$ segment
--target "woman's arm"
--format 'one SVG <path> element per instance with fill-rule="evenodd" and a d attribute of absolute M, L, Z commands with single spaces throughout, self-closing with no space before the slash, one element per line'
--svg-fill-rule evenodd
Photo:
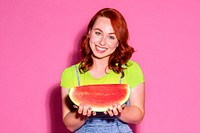
<path fill-rule="evenodd" d="M 79 108 L 80 109 L 75 109 L 74 110 L 73 105 L 70 101 L 68 95 L 68 89 L 66 88 L 61 88 L 62 105 L 62 111 L 63 121 L 67 129 L 73 132 L 74 131 L 82 126 L 85 122 L 87 118 L 87 117 L 91 115 L 91 112 L 89 111 L 86 110 L 88 109 L 82 109 L 86 107 L 82 106 L 81 105 L 81 109 Z M 87 112 L 86 113 L 86 114 L 83 113 Z"/>
<path fill-rule="evenodd" d="M 130 105 L 128 106 L 123 107 L 115 105 L 114 106 L 112 110 L 108 110 L 107 113 L 111 116 L 115 115 L 118 116 L 119 119 L 127 123 L 137 124 L 141 122 L 144 116 L 145 108 L 144 110 L 145 94 L 145 85 L 146 84 L 142 83 L 131 89 L 130 101 Z"/>

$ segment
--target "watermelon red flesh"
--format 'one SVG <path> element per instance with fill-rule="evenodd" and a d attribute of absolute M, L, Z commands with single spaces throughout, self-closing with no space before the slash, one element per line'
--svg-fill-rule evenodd
<path fill-rule="evenodd" d="M 122 105 L 123 104 L 128 100 L 130 94 L 130 90 L 128 85 L 126 84 L 102 84 L 98 85 L 89 85 L 81 86 L 70 89 L 69 98 L 77 105 L 79 105 L 81 103 L 87 104 L 87 105 L 92 107 L 93 111 L 95 111 L 100 112 L 105 111 L 109 108 L 112 108 L 112 105 L 118 103 Z"/>

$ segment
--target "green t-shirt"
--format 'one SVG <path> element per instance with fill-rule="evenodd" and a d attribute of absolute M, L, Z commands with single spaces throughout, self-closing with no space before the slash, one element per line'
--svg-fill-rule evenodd
<path fill-rule="evenodd" d="M 87 71 L 86 73 L 82 74 L 78 71 L 77 70 L 80 80 L 80 85 L 84 85 L 101 84 L 116 84 L 120 83 L 120 78 L 121 74 L 116 74 L 114 71 L 110 70 L 107 74 L 102 77 L 97 79 L 92 77 L 90 73 Z M 127 69 L 124 70 L 124 76 L 122 79 L 122 84 L 129 84 L 130 88 L 133 88 L 144 81 L 144 77 L 142 71 L 140 67 L 136 62 L 129 60 L 127 64 L 128 64 Z M 74 66 L 70 66 L 64 70 L 62 74 L 61 81 L 60 85 L 65 88 L 69 88 L 68 89 L 73 87 L 78 86 L 78 82 L 76 74 L 76 70 Z M 79 64 L 76 64 L 76 65 L 78 69 Z"/>

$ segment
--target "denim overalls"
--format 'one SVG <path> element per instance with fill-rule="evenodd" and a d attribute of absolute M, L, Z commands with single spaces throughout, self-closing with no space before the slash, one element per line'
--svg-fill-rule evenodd
<path fill-rule="evenodd" d="M 115 116 L 112 117 L 103 113 L 97 112 L 96 116 L 90 116 L 86 121 L 84 125 L 74 132 L 77 133 L 133 133 L 132 129 L 129 126 L 129 125 L 121 121 Z M 78 74 L 78 70 L 76 66 L 75 65 L 77 79 L 78 81 L 78 86 L 80 86 L 80 79 Z M 119 82 L 121 85 L 122 81 L 122 78 L 120 78 Z"/>

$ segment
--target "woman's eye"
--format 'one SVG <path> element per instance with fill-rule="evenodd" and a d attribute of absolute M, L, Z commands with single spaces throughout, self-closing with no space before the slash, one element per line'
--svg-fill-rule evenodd
<path fill-rule="evenodd" d="M 100 32 L 95 32 L 96 35 L 100 35 Z"/>
<path fill-rule="evenodd" d="M 115 38 L 116 37 L 110 36 L 109 35 L 109 39 L 114 40 Z"/>

